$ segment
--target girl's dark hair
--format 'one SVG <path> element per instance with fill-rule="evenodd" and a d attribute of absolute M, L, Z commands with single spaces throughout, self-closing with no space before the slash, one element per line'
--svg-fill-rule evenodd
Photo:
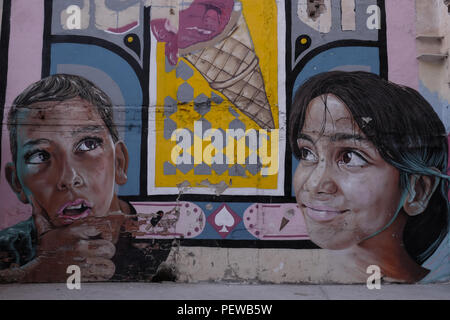
<path fill-rule="evenodd" d="M 298 159 L 300 151 L 296 142 L 304 124 L 307 107 L 313 98 L 332 93 L 345 104 L 359 128 L 375 146 L 384 160 L 400 171 L 400 187 L 404 190 L 409 188 L 410 175 L 424 175 L 440 177 L 439 184 L 424 212 L 416 216 L 409 217 L 404 230 L 403 238 L 407 252 L 421 265 L 434 252 L 448 232 L 449 212 L 448 190 L 449 186 L 449 176 L 447 176 L 448 146 L 445 127 L 431 106 L 416 90 L 387 81 L 374 74 L 360 71 L 354 72 L 332 71 L 319 74 L 308 79 L 297 91 L 290 111 L 289 126 L 289 135 L 291 150 Z"/>
<path fill-rule="evenodd" d="M 55 74 L 42 79 L 30 85 L 20 94 L 14 100 L 8 116 L 8 127 L 10 135 L 10 144 L 14 163 L 17 159 L 17 136 L 18 114 L 20 109 L 27 108 L 31 105 L 38 102 L 53 101 L 63 101 L 78 97 L 91 103 L 96 109 L 100 116 L 103 120 L 114 142 L 118 142 L 119 138 L 117 129 L 114 123 L 113 114 L 112 103 L 108 95 L 90 81 L 80 76 L 65 74 Z"/>

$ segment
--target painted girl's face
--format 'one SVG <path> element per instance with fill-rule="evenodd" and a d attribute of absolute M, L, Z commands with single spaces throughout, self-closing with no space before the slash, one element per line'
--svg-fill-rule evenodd
<path fill-rule="evenodd" d="M 112 201 L 115 194 L 115 146 L 107 128 L 93 105 L 79 98 L 75 98 L 61 102 L 46 102 L 34 104 L 29 109 L 20 111 L 18 115 L 17 140 L 17 154 L 16 173 L 28 201 L 32 203 L 34 209 L 42 210 L 47 214 L 50 221 L 56 227 L 68 224 L 88 216 L 105 216 L 111 209 Z"/>
<path fill-rule="evenodd" d="M 356 244 L 386 226 L 395 213 L 401 200 L 401 191 L 399 185 L 399 171 L 384 160 L 375 147 L 364 135 L 343 102 L 334 95 L 327 95 L 325 109 L 324 96 L 313 99 L 307 109 L 305 121 L 297 142 L 300 152 L 300 161 L 294 176 L 294 187 L 296 198 L 305 219 L 311 240 L 322 248 L 335 249 L 344 249 Z"/>

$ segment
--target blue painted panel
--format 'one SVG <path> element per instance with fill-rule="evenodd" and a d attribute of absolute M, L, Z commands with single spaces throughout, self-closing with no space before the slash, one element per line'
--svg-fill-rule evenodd
<path fill-rule="evenodd" d="M 255 240 L 258 239 L 248 232 L 244 224 L 243 215 L 247 208 L 254 204 L 252 203 L 247 203 L 229 202 L 225 204 L 227 204 L 229 208 L 235 212 L 242 220 L 236 226 L 224 239 L 241 240 Z M 201 234 L 193 239 L 215 239 L 219 240 L 223 239 L 219 234 L 208 221 L 205 221 L 205 227 Z M 203 211 L 205 213 L 206 219 L 220 207 L 224 203 L 216 202 L 212 202 L 208 204 L 211 204 L 210 210 L 206 208 L 207 202 L 195 202 Z"/>

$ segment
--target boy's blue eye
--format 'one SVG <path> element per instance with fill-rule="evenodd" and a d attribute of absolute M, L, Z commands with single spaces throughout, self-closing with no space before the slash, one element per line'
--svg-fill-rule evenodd
<path fill-rule="evenodd" d="M 44 151 L 35 151 L 30 153 L 25 156 L 25 160 L 27 164 L 40 164 L 46 162 L 50 159 L 50 156 L 48 152 Z"/>

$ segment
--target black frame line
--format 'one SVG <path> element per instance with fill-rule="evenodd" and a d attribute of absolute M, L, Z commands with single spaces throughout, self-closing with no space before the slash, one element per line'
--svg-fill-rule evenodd
<path fill-rule="evenodd" d="M 45 0 L 44 5 L 44 21 L 43 40 L 42 59 L 42 63 L 41 78 L 44 78 L 50 75 L 51 51 L 51 30 L 52 22 L 53 4 L 53 0 Z"/>
<path fill-rule="evenodd" d="M 310 240 L 261 240 L 257 239 L 253 240 L 244 240 L 222 239 L 179 239 L 179 246 L 192 247 L 209 247 L 232 248 L 243 248 L 266 249 L 322 249 Z"/>
<path fill-rule="evenodd" d="M 250 195 L 246 196 L 232 195 L 221 195 L 219 196 L 211 194 L 182 194 L 181 196 L 178 194 L 168 194 L 166 195 L 148 195 L 142 196 L 138 195 L 134 196 L 121 196 L 124 200 L 135 202 L 151 201 L 156 202 L 172 202 L 177 200 L 183 201 L 200 202 L 229 203 L 273 203 L 296 203 L 295 197 L 285 196 L 268 196 Z"/>
<path fill-rule="evenodd" d="M 292 14 L 291 9 L 292 5 L 291 0 L 285 0 L 285 14 L 286 26 L 285 47 L 285 94 L 286 126 L 286 135 L 285 158 L 285 179 L 284 177 L 285 185 L 285 196 L 290 196 L 292 192 L 292 156 L 286 156 L 287 154 L 292 155 L 291 147 L 289 141 L 289 117 L 291 106 L 291 93 L 289 87 L 288 78 L 289 80 L 292 68 L 292 45 L 291 41 L 292 35 Z"/>
<path fill-rule="evenodd" d="M 245 240 L 241 239 L 199 239 L 191 238 L 193 239 L 175 238 L 179 246 L 188 247 L 198 247 L 243 248 L 266 249 L 322 249 L 310 240 L 270 240 L 248 239 Z M 134 239 L 133 242 L 138 243 L 151 243 L 156 239 Z"/>
<path fill-rule="evenodd" d="M 141 111 L 141 142 L 140 173 L 139 181 L 140 185 L 139 189 L 140 191 L 140 195 L 143 196 L 147 194 L 148 159 L 148 137 L 149 129 L 148 131 L 149 108 L 149 101 L 150 67 L 151 45 L 150 23 L 151 11 L 151 7 L 144 7 L 144 15 L 143 22 L 144 20 L 143 43 L 143 76 L 141 81 L 141 85 L 143 89 L 143 101 Z"/>
<path fill-rule="evenodd" d="M 387 80 L 388 78 L 388 63 L 387 40 L 387 20 L 386 13 L 385 0 L 377 0 L 377 4 L 381 11 L 381 23 L 380 28 L 378 32 L 378 38 L 380 54 L 380 77 Z"/>
<path fill-rule="evenodd" d="M 6 93 L 8 70 L 8 58 L 9 52 L 10 30 L 11 6 L 11 0 L 3 0 L 2 16 L 2 20 L 0 42 L 0 70 L 2 70 L 0 77 L 0 122 L 1 126 L 0 133 L 0 150 L 2 150 L 2 137 L 3 131 L 6 126 L 6 122 L 3 123 L 5 107 L 6 97 Z M 1 169 L 1 161 L 1 156 L 0 159 L 0 167 Z"/>

